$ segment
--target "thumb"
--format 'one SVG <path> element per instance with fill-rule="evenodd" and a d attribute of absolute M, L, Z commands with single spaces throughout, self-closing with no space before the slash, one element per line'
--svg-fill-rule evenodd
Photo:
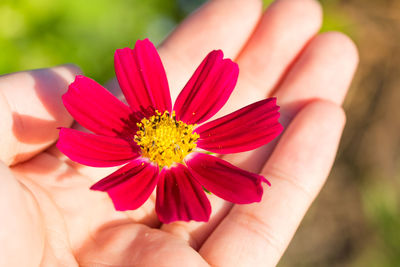
<path fill-rule="evenodd" d="M 7 165 L 13 165 L 26 160 L 32 157 L 52 144 L 58 137 L 58 132 L 57 127 L 67 127 L 72 123 L 72 119 L 67 112 L 64 107 L 61 100 L 61 96 L 67 89 L 68 85 L 80 71 L 77 67 L 70 65 L 64 65 L 53 68 L 21 72 L 0 76 L 0 148 L 0 159 Z"/>

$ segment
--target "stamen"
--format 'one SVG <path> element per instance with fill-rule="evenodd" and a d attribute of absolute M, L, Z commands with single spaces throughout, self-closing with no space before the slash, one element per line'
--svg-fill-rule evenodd
<path fill-rule="evenodd" d="M 183 161 L 184 157 L 196 148 L 196 142 L 199 138 L 198 134 L 193 132 L 193 130 L 196 125 L 189 125 L 181 121 L 176 121 L 175 111 L 172 112 L 172 117 L 167 110 L 162 114 L 156 109 L 156 115 L 141 120 L 137 125 L 139 129 L 134 137 L 135 142 L 140 146 L 141 150 L 142 156 L 147 158 L 156 163 L 161 167 L 166 166 L 170 166 L 175 162 L 179 163 Z"/>

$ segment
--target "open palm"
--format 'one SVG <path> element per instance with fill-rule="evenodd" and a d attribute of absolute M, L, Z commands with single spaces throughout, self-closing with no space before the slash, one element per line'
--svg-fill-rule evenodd
<path fill-rule="evenodd" d="M 262 201 L 251 205 L 233 205 L 209 195 L 213 210 L 209 223 L 181 222 L 161 225 L 154 211 L 154 198 L 150 198 L 140 209 L 128 212 L 117 212 L 106 194 L 88 190 L 91 185 L 115 169 L 96 169 L 72 163 L 53 146 L 58 134 L 57 126 L 69 127 L 73 122 L 61 103 L 61 96 L 79 70 L 75 67 L 68 65 L 47 69 L 11 74 L 0 77 L 0 161 L 0 233 L 0 266 L 209 266 L 274 266 L 285 250 L 304 214 L 324 183 L 334 159 L 345 120 L 341 105 L 357 64 L 357 52 L 352 42 L 344 35 L 337 33 L 317 34 L 321 21 L 321 9 L 314 0 L 278 0 L 263 13 L 260 0 L 214 0 L 207 3 L 182 23 L 158 49 L 165 66 L 173 100 L 203 57 L 212 49 L 222 49 L 226 57 L 232 58 L 239 64 L 240 72 L 238 84 L 228 103 L 217 117 L 269 96 L 276 96 L 282 112 L 282 122 L 286 129 L 278 142 L 251 152 L 230 155 L 223 158 L 247 170 L 260 173 L 269 179 L 273 187 L 266 187 Z M 117 96 L 121 95 L 116 82 L 112 80 L 107 87 Z"/>

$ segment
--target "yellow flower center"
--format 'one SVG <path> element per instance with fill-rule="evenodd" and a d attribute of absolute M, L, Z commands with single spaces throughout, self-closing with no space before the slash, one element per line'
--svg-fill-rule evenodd
<path fill-rule="evenodd" d="M 149 118 L 143 118 L 140 123 L 136 123 L 139 128 L 134 137 L 135 142 L 140 146 L 142 156 L 148 158 L 153 162 L 157 163 L 161 167 L 165 166 L 169 167 L 175 162 L 182 162 L 185 156 L 191 152 L 196 148 L 196 142 L 200 136 L 196 133 L 193 133 L 193 130 L 196 125 L 189 125 L 181 121 L 177 121 L 173 110 L 172 118 L 167 110 L 162 114 L 156 110 L 156 115 L 154 115 Z"/>

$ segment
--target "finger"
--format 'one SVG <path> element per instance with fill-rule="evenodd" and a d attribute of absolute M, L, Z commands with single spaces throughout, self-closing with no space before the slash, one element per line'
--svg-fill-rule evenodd
<path fill-rule="evenodd" d="M 165 66 L 171 90 L 172 99 L 175 99 L 178 94 L 193 73 L 195 69 L 209 52 L 216 49 L 220 49 L 224 52 L 224 56 L 230 58 L 235 58 L 247 41 L 257 24 L 262 12 L 262 1 L 258 0 L 211 0 L 204 5 L 184 21 L 159 47 L 159 52 Z"/>
<path fill-rule="evenodd" d="M 343 99 L 347 92 L 358 63 L 358 55 L 356 47 L 352 41 L 348 37 L 343 34 L 335 32 L 331 32 L 318 35 L 310 41 L 283 79 L 281 84 L 274 93 L 278 100 L 278 103 L 281 107 L 281 117 L 280 122 L 287 126 L 291 120 L 302 107 L 311 101 L 317 99 L 328 100 L 340 105 L 342 104 Z M 226 159 L 240 166 L 246 166 L 247 169 L 254 172 L 259 172 L 273 149 L 275 143 L 273 143 L 259 149 L 249 152 L 232 155 L 228 155 Z"/>
<path fill-rule="evenodd" d="M 356 46 L 348 36 L 338 32 L 328 32 L 316 36 L 308 45 L 285 77 L 282 83 L 277 89 L 275 93 L 276 97 L 280 100 L 280 105 L 284 107 L 285 117 L 288 119 L 296 114 L 299 109 L 311 100 L 316 99 L 325 99 L 340 105 L 343 101 L 353 77 L 358 64 L 358 54 Z"/>
<path fill-rule="evenodd" d="M 158 48 L 158 51 L 160 55 L 167 74 L 172 98 L 174 100 L 205 56 L 211 51 L 216 49 L 220 49 L 224 52 L 224 56 L 228 58 L 235 58 L 238 54 L 250 36 L 257 24 L 262 12 L 262 0 L 210 0 L 187 18 L 174 30 Z M 109 82 L 108 87 L 115 95 L 122 96 L 116 78 Z"/>
<path fill-rule="evenodd" d="M 240 74 L 237 86 L 225 108 L 218 115 L 223 115 L 233 111 L 246 105 L 259 100 L 270 94 L 273 89 L 282 78 L 287 70 L 301 52 L 306 44 L 316 35 L 322 23 L 322 11 L 319 3 L 314 0 L 279 0 L 270 5 L 262 17 L 257 27 L 237 59 L 240 69 Z"/>
<path fill-rule="evenodd" d="M 282 137 L 262 173 L 272 184 L 272 188 L 266 188 L 262 202 L 244 206 L 236 205 L 207 240 L 200 250 L 200 254 L 213 266 L 275 266 L 287 246 L 306 211 L 324 183 L 333 162 L 346 117 L 339 106 L 326 101 L 317 101 L 308 105 L 301 110 Z"/>
<path fill-rule="evenodd" d="M 66 90 L 68 85 L 80 71 L 77 67 L 70 65 L 64 65 L 57 67 L 16 73 L 5 75 L 0 77 L 0 120 L 1 124 L 0 131 L 0 159 L 8 165 L 16 164 L 32 157 L 53 143 L 58 138 L 58 132 L 57 128 L 62 126 L 67 127 L 72 123 L 72 119 L 63 106 L 61 100 L 61 96 Z"/>

